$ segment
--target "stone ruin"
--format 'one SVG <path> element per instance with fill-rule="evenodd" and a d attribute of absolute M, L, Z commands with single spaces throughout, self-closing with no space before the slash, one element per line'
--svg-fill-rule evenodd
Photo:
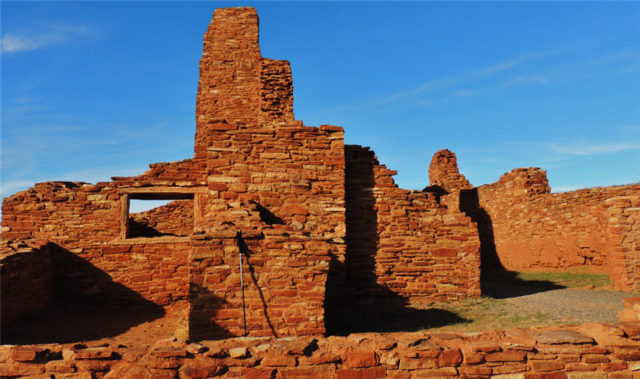
<path fill-rule="evenodd" d="M 456 155 L 448 150 L 441 150 L 434 155 L 429 170 L 430 186 L 424 190 L 441 194 L 441 203 L 460 210 L 470 217 L 476 225 L 481 244 L 482 270 L 501 269 L 524 271 L 563 271 L 574 268 L 582 268 L 594 273 L 608 274 L 615 289 L 632 292 L 640 290 L 640 184 L 585 189 L 562 193 L 552 193 L 544 170 L 537 168 L 519 168 L 506 173 L 495 183 L 474 187 L 458 172 Z"/>
<path fill-rule="evenodd" d="M 160 306 L 187 303 L 188 334 L 190 340 L 215 339 L 244 335 L 243 306 L 246 311 L 246 333 L 251 336 L 287 336 L 324 335 L 345 306 L 407 306 L 481 296 L 481 272 L 490 268 L 551 271 L 583 266 L 610 275 L 616 288 L 627 291 L 640 291 L 640 184 L 552 194 L 544 171 L 536 168 L 515 169 L 495 183 L 474 188 L 458 170 L 455 154 L 445 149 L 435 154 L 429 168 L 430 185 L 422 191 L 400 189 L 392 180 L 396 172 L 380 164 L 370 148 L 344 144 L 343 128 L 336 126 L 309 127 L 294 119 L 292 78 L 289 62 L 261 57 L 258 41 L 258 15 L 253 8 L 217 9 L 205 35 L 196 105 L 195 156 L 179 162 L 150 164 L 150 170 L 136 177 L 113 177 L 111 183 L 45 182 L 5 199 L 2 206 L 2 323 L 14 321 L 22 314 L 49 304 L 55 296 L 95 296 L 124 304 L 134 298 Z M 174 200 L 165 206 L 135 215 L 128 211 L 132 199 Z"/>

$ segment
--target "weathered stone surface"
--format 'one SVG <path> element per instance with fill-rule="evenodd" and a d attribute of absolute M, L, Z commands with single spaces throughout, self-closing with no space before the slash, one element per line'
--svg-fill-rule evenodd
<path fill-rule="evenodd" d="M 239 358 L 244 358 L 249 356 L 249 352 L 247 348 L 245 347 L 237 347 L 229 350 L 229 353 L 230 357 L 238 359 Z"/>
<path fill-rule="evenodd" d="M 211 359 L 206 359 L 202 358 L 200 359 L 186 360 L 184 364 L 179 368 L 178 373 L 180 379 L 189 379 L 206 378 L 216 376 L 224 371 L 224 367 L 219 360 Z"/>
<path fill-rule="evenodd" d="M 131 360 L 121 347 L 104 346 L 84 348 L 54 345 L 20 347 L 24 350 L 49 353 L 38 353 L 38 360 L 27 362 L 18 361 L 10 354 L 6 354 L 0 368 L 3 375 L 12 376 L 31 375 L 79 376 L 115 378 L 168 378 L 243 377 L 266 378 L 278 377 L 307 378 L 378 378 L 445 377 L 449 376 L 472 377 L 495 376 L 537 378 L 560 378 L 580 374 L 588 375 L 596 374 L 611 377 L 628 377 L 640 371 L 638 349 L 612 348 L 597 344 L 584 344 L 580 338 L 561 344 L 545 344 L 535 341 L 530 349 L 495 351 L 514 342 L 514 336 L 526 330 L 493 331 L 463 335 L 429 333 L 353 334 L 348 337 L 311 338 L 307 337 L 266 338 L 258 337 L 245 337 L 214 341 L 202 341 L 198 346 L 171 339 L 162 340 L 135 353 L 136 359 Z M 620 337 L 618 328 L 607 328 L 599 332 L 636 343 L 625 336 Z M 544 353 L 549 348 L 578 352 Z M 155 354 L 169 350 L 180 354 L 168 354 L 162 357 Z M 555 330 L 574 330 L 576 327 L 556 327 Z M 461 349 L 442 346 L 440 344 L 461 345 Z M 64 360 L 60 360 L 60 351 L 68 351 Z M 105 360 L 108 351 L 119 351 Z"/>
<path fill-rule="evenodd" d="M 81 360 L 88 359 L 107 359 L 112 357 L 113 353 L 113 349 L 108 347 L 96 347 L 94 348 L 88 348 L 75 351 L 75 359 Z"/>
<path fill-rule="evenodd" d="M 18 362 L 27 362 L 35 360 L 38 353 L 43 350 L 39 348 L 35 347 L 21 346 L 16 346 L 11 349 L 11 359 Z"/>
<path fill-rule="evenodd" d="M 439 186 L 447 192 L 450 192 L 474 188 L 465 177 L 459 173 L 456 155 L 452 152 L 446 149 L 442 149 L 434 154 L 428 171 L 430 184 L 433 186 Z"/>
<path fill-rule="evenodd" d="M 562 362 L 552 361 L 532 361 L 531 366 L 535 371 L 539 372 L 543 372 L 561 370 L 565 368 L 565 366 Z"/>
<path fill-rule="evenodd" d="M 379 365 L 379 358 L 377 354 L 373 351 L 368 350 L 352 349 L 348 349 L 342 357 L 342 361 L 345 367 L 350 368 L 360 368 L 373 367 Z"/>
<path fill-rule="evenodd" d="M 434 157 L 430 171 L 434 171 L 432 185 L 424 190 L 440 194 L 442 203 L 461 209 L 477 223 L 486 266 L 523 271 L 529 270 L 562 271 L 576 267 L 589 267 L 591 271 L 609 274 L 616 288 L 627 291 L 640 290 L 639 261 L 634 258 L 636 236 L 640 231 L 638 226 L 640 201 L 640 185 L 636 184 L 612 187 L 587 189 L 563 193 L 552 193 L 544 170 L 537 168 L 519 168 L 506 173 L 495 183 L 473 188 L 466 186 L 464 177 L 458 173 L 453 153 L 441 150 Z"/>
<path fill-rule="evenodd" d="M 545 330 L 537 331 L 532 334 L 537 338 L 539 343 L 548 344 L 590 344 L 595 341 L 591 338 L 586 336 L 576 331 L 568 329 L 553 329 L 549 330 Z"/>
<path fill-rule="evenodd" d="M 463 357 L 460 349 L 455 349 L 451 350 L 446 350 L 442 352 L 439 358 L 439 362 L 438 363 L 440 367 L 454 367 L 459 365 L 463 361 Z"/>
<path fill-rule="evenodd" d="M 111 370 L 104 376 L 104 379 L 149 379 L 153 378 L 153 374 L 147 369 L 143 366 L 137 363 L 127 363 L 123 362 L 113 366 Z"/>
<path fill-rule="evenodd" d="M 525 361 L 526 353 L 518 351 L 507 351 L 503 352 L 498 352 L 487 354 L 484 359 L 488 362 L 520 362 Z"/>
<path fill-rule="evenodd" d="M 347 369 L 337 370 L 336 375 L 336 379 L 372 379 L 385 378 L 386 374 L 386 370 L 381 367 L 370 367 L 372 368 L 351 369 Z"/>
<path fill-rule="evenodd" d="M 356 293 L 366 297 L 384 290 L 399 295 L 413 303 L 425 303 L 479 296 L 480 292 L 479 272 L 480 262 L 479 250 L 480 246 L 476 226 L 456 207 L 444 207 L 432 193 L 405 190 L 398 187 L 392 177 L 396 173 L 380 163 L 371 149 L 348 144 L 345 148 L 346 169 L 345 186 L 346 191 L 347 253 L 346 265 L 348 286 L 355 288 Z M 443 277 L 447 278 L 445 283 L 441 281 Z"/>

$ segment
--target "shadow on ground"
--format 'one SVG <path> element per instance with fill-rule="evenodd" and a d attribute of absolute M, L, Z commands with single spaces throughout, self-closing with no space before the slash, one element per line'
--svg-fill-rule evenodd
<path fill-rule="evenodd" d="M 476 224 L 481 245 L 480 249 L 481 255 L 481 291 L 483 296 L 500 299 L 522 296 L 536 293 L 565 288 L 550 281 L 532 280 L 523 280 L 517 277 L 517 272 L 507 271 L 500 260 L 496 249 L 492 219 L 488 212 L 481 207 L 477 188 L 460 191 L 459 209 L 472 219 Z"/>
<path fill-rule="evenodd" d="M 410 332 L 456 324 L 470 323 L 470 321 L 453 312 L 437 308 L 425 309 L 418 309 L 396 302 L 386 302 L 368 306 L 356 305 L 347 305 L 334 309 L 328 310 L 326 315 L 327 335 L 347 335 L 351 333 L 374 332 Z"/>
<path fill-rule="evenodd" d="M 376 185 L 374 167 L 378 163 L 373 152 L 367 148 L 355 145 L 346 145 L 345 150 L 345 181 L 346 256 L 343 262 L 332 253 L 326 285 L 325 310 L 325 325 L 327 335 L 343 335 L 360 332 L 387 332 L 412 331 L 470 322 L 453 312 L 437 308 L 427 309 L 413 308 L 406 300 L 388 288 L 378 283 L 376 272 L 376 256 L 379 242 L 378 227 L 378 214 L 373 189 Z"/>
<path fill-rule="evenodd" d="M 482 295 L 496 299 L 503 299 L 527 295 L 559 289 L 567 288 L 565 286 L 559 285 L 550 281 L 540 280 L 524 280 L 517 277 L 518 273 L 504 270 L 492 270 L 488 271 L 483 271 L 481 275 Z"/>

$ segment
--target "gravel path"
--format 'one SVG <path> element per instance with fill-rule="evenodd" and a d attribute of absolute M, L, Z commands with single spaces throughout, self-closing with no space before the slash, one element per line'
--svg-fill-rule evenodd
<path fill-rule="evenodd" d="M 592 289 L 568 289 L 557 289 L 504 299 L 510 308 L 520 310 L 526 313 L 532 313 L 541 312 L 546 314 L 550 321 L 575 323 L 592 322 L 618 323 L 617 312 L 623 309 L 622 297 L 640 296 L 640 293 L 628 293 L 610 290 Z"/>

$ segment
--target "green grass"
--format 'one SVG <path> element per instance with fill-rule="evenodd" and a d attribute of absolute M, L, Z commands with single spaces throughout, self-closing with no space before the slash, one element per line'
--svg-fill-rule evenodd
<path fill-rule="evenodd" d="M 455 314 L 466 321 L 462 323 L 452 323 L 438 328 L 439 330 L 452 331 L 481 331 L 501 328 L 526 327 L 557 324 L 557 322 L 551 322 L 546 314 L 542 311 L 530 312 L 520 309 L 515 309 L 507 304 L 506 299 L 484 296 L 480 298 L 440 304 L 434 304 L 433 306 Z M 606 287 L 611 285 L 608 275 L 587 273 L 578 271 L 572 271 L 560 273 L 540 272 L 512 272 L 496 272 L 488 274 L 488 279 L 493 285 L 504 286 L 517 286 L 521 288 L 530 288 L 532 293 L 558 288 Z"/>
<path fill-rule="evenodd" d="M 520 327 L 528 327 L 540 325 L 547 325 L 554 324 L 548 321 L 549 317 L 543 312 L 539 311 L 535 312 L 527 312 L 520 309 L 515 309 L 507 304 L 506 299 L 496 299 L 488 297 L 481 297 L 481 298 L 441 304 L 434 304 L 433 306 L 447 311 L 457 315 L 466 321 L 463 323 L 452 323 L 435 329 L 445 331 L 465 332 Z"/>
<path fill-rule="evenodd" d="M 506 299 L 510 296 L 519 296 L 563 288 L 605 287 L 610 285 L 609 276 L 575 271 L 560 273 L 538 272 L 487 272 L 483 285 L 490 285 L 500 290 L 512 288 L 517 289 L 512 293 L 502 297 L 504 290 L 477 298 L 454 302 L 436 303 L 425 306 L 411 306 L 407 305 L 374 307 L 365 305 L 351 304 L 336 309 L 326 314 L 327 328 L 330 334 L 344 335 L 355 332 L 391 332 L 424 330 L 454 332 L 473 332 L 500 329 L 562 324 L 562 322 L 550 321 L 550 316 L 541 311 L 529 311 L 515 307 Z"/>

